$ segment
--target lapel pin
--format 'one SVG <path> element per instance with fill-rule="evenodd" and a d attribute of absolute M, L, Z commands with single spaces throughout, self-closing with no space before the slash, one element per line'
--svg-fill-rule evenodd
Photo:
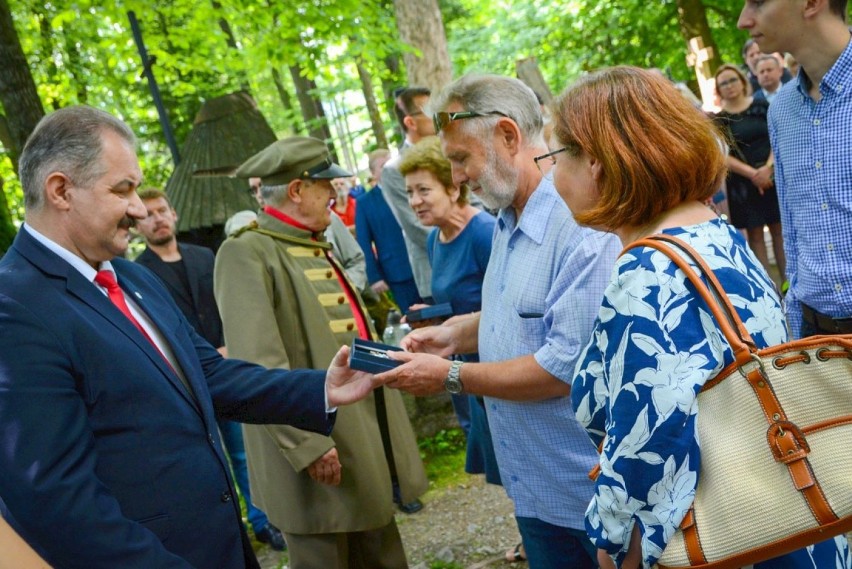
<path fill-rule="evenodd" d="M 134 291 L 135 296 L 139 299 L 141 300 L 142 299 L 142 295 L 137 291 Z"/>

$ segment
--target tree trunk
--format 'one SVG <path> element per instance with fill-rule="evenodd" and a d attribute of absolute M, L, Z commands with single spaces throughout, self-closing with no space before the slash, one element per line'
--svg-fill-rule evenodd
<path fill-rule="evenodd" d="M 717 47 L 708 23 L 703 0 L 677 0 L 679 24 L 684 41 L 688 45 L 692 38 L 698 37 L 702 39 L 704 48 L 708 49 L 709 58 L 707 62 L 709 74 L 713 75 L 721 62 Z"/>
<path fill-rule="evenodd" d="M 0 257 L 2 257 L 11 245 L 16 233 L 16 230 L 11 218 L 11 213 L 8 206 L 8 202 L 3 187 L 4 185 L 3 178 L 0 178 Z"/>
<path fill-rule="evenodd" d="M 376 141 L 377 148 L 388 148 L 388 142 L 376 99 L 373 87 L 371 75 L 362 62 L 357 62 L 357 68 L 366 104 Z"/>
<path fill-rule="evenodd" d="M 516 61 L 516 73 L 519 79 L 532 89 L 541 99 L 544 104 L 550 104 L 553 98 L 552 93 L 542 74 L 535 57 L 530 57 Z"/>
<path fill-rule="evenodd" d="M 0 117 L 2 124 L 2 139 L 16 172 L 18 168 L 18 160 L 28 137 L 44 114 L 44 110 L 12 20 L 11 12 L 7 0 L 0 0 L 0 63 L 0 102 L 6 114 Z M 0 178 L 0 255 L 3 255 L 10 245 L 16 232 L 3 188 L 3 180 Z"/>
<path fill-rule="evenodd" d="M 387 70 L 387 74 L 383 74 L 381 82 L 387 113 L 392 119 L 394 132 L 394 138 L 401 145 L 404 138 L 404 133 L 401 126 L 397 120 L 397 116 L 395 111 L 396 101 L 394 94 L 397 88 L 402 87 L 402 79 L 400 67 L 399 55 L 395 53 L 387 55 L 384 59 L 385 66 Z"/>
<path fill-rule="evenodd" d="M 409 85 L 427 87 L 437 92 L 452 80 L 452 70 L 449 58 L 446 37 L 441 14 L 437 0 L 394 0 L 397 25 L 402 41 L 408 44 L 421 53 L 405 53 L 404 57 Z"/>
<path fill-rule="evenodd" d="M 287 119 L 288 126 L 290 133 L 303 134 L 305 131 L 304 126 L 301 122 L 292 120 L 294 113 L 294 107 L 292 98 L 284 83 L 282 76 L 276 67 L 272 66 L 271 73 L 276 89 Z"/>
<path fill-rule="evenodd" d="M 39 121 L 44 115 L 44 110 L 15 28 L 7 0 L 0 0 L 0 59 L 3 63 L 0 67 L 0 102 L 5 112 L 11 143 L 9 153 L 16 171 L 18 159 L 27 139 Z"/>
<path fill-rule="evenodd" d="M 220 28 L 225 35 L 228 47 L 236 51 L 240 51 L 232 29 L 228 21 L 224 16 L 220 16 L 218 20 L 218 24 Z M 239 73 L 240 81 L 240 88 L 247 93 L 251 94 L 251 91 L 248 80 L 244 71 L 240 69 Z M 212 0 L 211 3 L 212 7 L 218 12 L 222 12 L 222 6 L 220 2 L 216 0 Z"/>
<path fill-rule="evenodd" d="M 308 131 L 310 136 L 317 138 L 326 142 L 335 161 L 337 160 L 331 133 L 325 113 L 320 100 L 316 97 L 317 86 L 314 81 L 302 75 L 302 69 L 298 64 L 290 65 L 290 73 L 296 90 L 297 96 Z"/>

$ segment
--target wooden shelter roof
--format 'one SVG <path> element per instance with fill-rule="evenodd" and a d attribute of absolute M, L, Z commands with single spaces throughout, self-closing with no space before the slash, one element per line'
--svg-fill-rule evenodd
<path fill-rule="evenodd" d="M 224 224 L 229 217 L 241 210 L 257 210 L 257 201 L 249 194 L 247 180 L 218 175 L 194 175 L 200 171 L 227 171 L 229 167 L 235 167 L 276 140 L 276 136 L 258 109 L 254 99 L 246 92 L 242 91 L 207 100 L 198 113 L 182 150 L 181 161 L 166 184 L 166 192 L 179 216 L 177 230 L 181 232 Z"/>

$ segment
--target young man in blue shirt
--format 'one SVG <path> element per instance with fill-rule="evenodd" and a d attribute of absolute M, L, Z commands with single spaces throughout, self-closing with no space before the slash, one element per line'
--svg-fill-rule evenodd
<path fill-rule="evenodd" d="M 786 85 L 774 100 L 769 112 L 769 133 L 775 156 L 775 174 L 780 206 L 790 288 L 786 297 L 787 315 L 794 337 L 802 337 L 820 333 L 852 333 L 852 227 L 852 156 L 849 152 L 852 142 L 852 46 L 847 19 L 847 0 L 808 0 L 759 2 L 747 0 L 738 21 L 738 27 L 747 30 L 764 52 L 785 51 L 791 53 L 802 66 L 797 79 Z"/>

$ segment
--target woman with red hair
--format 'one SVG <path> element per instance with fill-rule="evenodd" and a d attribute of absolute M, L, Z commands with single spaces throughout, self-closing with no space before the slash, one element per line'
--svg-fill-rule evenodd
<path fill-rule="evenodd" d="M 788 335 L 779 298 L 766 271 L 739 234 L 704 205 L 725 175 L 725 157 L 712 121 L 689 103 L 666 79 L 635 67 L 614 67 L 585 76 L 563 93 L 554 107 L 553 151 L 535 160 L 552 160 L 554 184 L 580 224 L 615 233 L 627 248 L 616 263 L 589 343 L 579 358 L 572 387 L 572 401 L 577 417 L 602 451 L 594 496 L 586 514 L 586 530 L 598 550 L 600 567 L 650 567 L 656 563 L 693 502 L 701 465 L 701 448 L 696 428 L 698 414 L 697 395 L 705 383 L 734 361 L 733 354 L 694 286 L 668 257 L 650 248 L 628 246 L 636 240 L 659 232 L 675 236 L 699 252 L 735 303 L 737 312 L 758 347 L 783 343 Z M 845 538 L 839 537 L 754 567 L 849 567 L 851 562 Z"/>

